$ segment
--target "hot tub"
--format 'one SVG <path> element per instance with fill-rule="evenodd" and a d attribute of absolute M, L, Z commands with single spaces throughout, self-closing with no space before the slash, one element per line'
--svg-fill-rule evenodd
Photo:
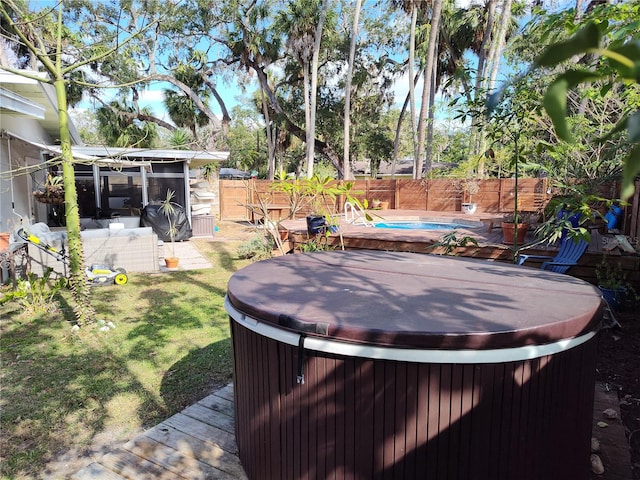
<path fill-rule="evenodd" d="M 351 251 L 286 256 L 259 262 L 236 272 L 229 282 L 226 303 L 232 326 L 237 443 L 243 465 L 250 479 L 350 478 L 361 479 L 579 479 L 588 476 L 595 372 L 596 334 L 603 311 L 597 288 L 572 277 L 528 268 L 475 260 L 397 252 Z"/>

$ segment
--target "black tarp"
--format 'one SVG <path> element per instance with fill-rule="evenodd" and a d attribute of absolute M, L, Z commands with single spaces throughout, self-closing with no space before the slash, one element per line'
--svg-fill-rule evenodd
<path fill-rule="evenodd" d="M 143 210 L 141 216 L 141 225 L 144 227 L 151 227 L 161 241 L 170 241 L 169 230 L 169 220 L 165 214 L 161 211 L 161 205 L 148 204 Z M 171 218 L 176 227 L 175 241 L 182 241 L 187 240 L 192 237 L 192 230 L 188 220 L 187 216 L 183 207 L 177 204 L 173 204 L 175 211 Z"/>

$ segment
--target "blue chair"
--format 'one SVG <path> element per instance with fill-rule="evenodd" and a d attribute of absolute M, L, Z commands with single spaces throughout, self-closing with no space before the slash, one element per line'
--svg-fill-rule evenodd
<path fill-rule="evenodd" d="M 567 236 L 562 238 L 559 251 L 554 257 L 550 256 L 536 255 L 519 255 L 518 261 L 518 265 L 523 265 L 527 259 L 549 259 L 541 264 L 541 269 L 563 274 L 567 272 L 571 266 L 575 266 L 588 247 L 589 243 L 582 239 L 576 241 L 572 238 Z"/>

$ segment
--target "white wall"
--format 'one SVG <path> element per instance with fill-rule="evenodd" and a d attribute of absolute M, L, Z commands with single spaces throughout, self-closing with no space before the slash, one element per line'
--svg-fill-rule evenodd
<path fill-rule="evenodd" d="M 46 178 L 46 172 L 42 171 L 27 173 L 23 167 L 38 165 L 41 161 L 39 149 L 28 143 L 5 134 L 0 141 L 0 232 L 13 231 L 20 223 L 21 216 L 31 222 L 46 221 L 46 206 L 35 201 L 32 194 L 33 183 L 42 184 Z M 37 120 L 24 117 L 16 117 L 4 114 L 2 118 L 2 129 L 38 143 L 49 143 L 50 139 Z"/>

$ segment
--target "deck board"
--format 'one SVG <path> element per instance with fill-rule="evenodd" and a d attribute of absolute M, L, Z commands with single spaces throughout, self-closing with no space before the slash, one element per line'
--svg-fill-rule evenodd
<path fill-rule="evenodd" d="M 71 480 L 121 480 L 125 479 L 142 480 L 217 479 L 222 480 L 247 479 L 246 475 L 238 457 L 234 431 L 233 386 L 229 385 L 148 430 L 119 449 L 106 455 L 75 473 Z"/>
<path fill-rule="evenodd" d="M 189 448 L 185 448 L 179 445 L 179 449 L 175 449 L 146 436 L 141 436 L 127 443 L 124 448 L 134 454 L 144 459 L 157 464 L 168 471 L 175 474 L 188 479 L 199 480 L 214 478 L 222 480 L 232 480 L 237 477 L 198 459 Z"/>
<path fill-rule="evenodd" d="M 71 476 L 71 480 L 124 480 L 125 478 L 104 466 L 96 462 L 93 462 Z"/>
<path fill-rule="evenodd" d="M 145 436 L 157 441 L 162 444 L 184 454 L 189 453 L 195 458 L 204 463 L 236 476 L 232 478 L 242 479 L 246 477 L 238 456 L 224 450 L 214 443 L 206 442 L 189 435 L 185 435 L 181 432 L 172 428 L 163 427 L 155 428 L 145 433 Z"/>
<path fill-rule="evenodd" d="M 148 480 L 212 479 L 229 480 L 233 479 L 246 480 L 246 475 L 238 457 L 234 434 L 228 431 L 234 420 L 233 416 L 224 415 L 219 409 L 229 410 L 228 396 L 232 389 L 227 389 L 220 395 L 216 392 L 178 414 L 148 430 L 119 449 L 88 465 L 71 476 L 72 480 Z M 605 475 L 591 475 L 592 480 L 626 480 L 631 478 L 630 455 L 624 432 L 624 427 L 619 420 L 608 420 L 609 426 L 603 429 L 595 426 L 596 422 L 603 419 L 602 410 L 613 408 L 619 413 L 618 399 L 616 392 L 607 392 L 602 384 L 596 384 L 594 409 L 594 435 L 600 439 L 602 446 L 601 456 L 605 466 Z M 222 420 L 219 425 L 210 425 L 217 419 Z M 217 410 L 204 406 L 213 405 Z"/>
<path fill-rule="evenodd" d="M 233 418 L 218 411 L 204 407 L 203 405 L 198 404 L 194 404 L 182 411 L 182 413 L 192 418 L 197 419 L 203 422 L 221 429 L 231 434 L 235 434 L 234 420 Z"/>

